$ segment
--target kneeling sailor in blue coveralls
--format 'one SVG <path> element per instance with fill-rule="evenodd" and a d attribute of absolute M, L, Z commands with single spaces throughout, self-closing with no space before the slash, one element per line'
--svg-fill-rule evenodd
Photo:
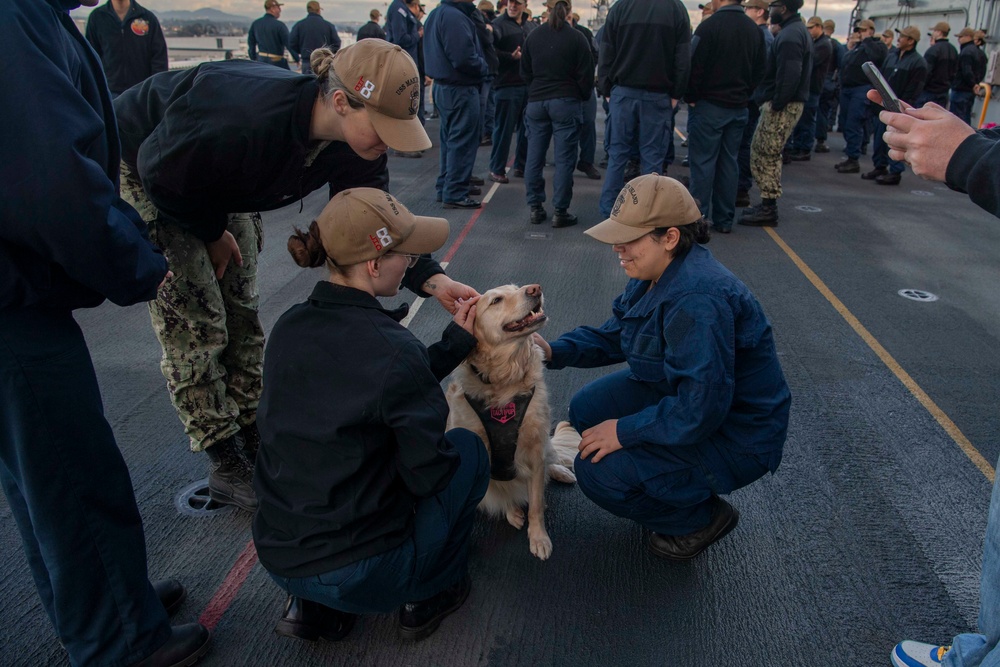
<path fill-rule="evenodd" d="M 596 504 L 618 516 L 632 519 L 651 530 L 650 548 L 657 556 L 681 560 L 691 559 L 737 526 L 739 513 L 720 497 L 778 469 L 786 436 L 791 398 L 776 353 L 770 325 L 753 293 L 701 245 L 709 240 L 707 225 L 691 195 L 678 181 L 651 173 L 626 183 L 608 219 L 584 233 L 612 246 L 630 280 L 612 306 L 612 317 L 599 327 L 579 326 L 550 344 L 537 337 L 550 369 L 569 367 L 590 368 L 627 362 L 628 367 L 586 385 L 572 398 L 568 419 L 583 436 L 575 469 L 581 490 Z"/>

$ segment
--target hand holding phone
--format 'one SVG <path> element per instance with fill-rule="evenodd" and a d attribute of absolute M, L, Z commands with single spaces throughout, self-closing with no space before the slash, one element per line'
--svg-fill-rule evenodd
<path fill-rule="evenodd" d="M 869 61 L 862 64 L 862 69 L 865 74 L 882 99 L 882 106 L 887 110 L 894 113 L 900 113 L 902 110 L 902 106 L 897 95 L 893 90 L 877 68 Z"/>

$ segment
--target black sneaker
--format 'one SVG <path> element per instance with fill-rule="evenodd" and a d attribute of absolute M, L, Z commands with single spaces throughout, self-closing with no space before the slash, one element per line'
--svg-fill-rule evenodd
<path fill-rule="evenodd" d="M 481 186 L 485 184 L 484 178 L 474 176 L 470 176 L 469 181 L 470 184 L 473 185 Z"/>
<path fill-rule="evenodd" d="M 398 618 L 400 635 L 404 639 L 416 641 L 426 638 L 436 631 L 443 619 L 461 607 L 467 598 L 471 589 L 471 579 L 467 573 L 460 582 L 425 601 L 405 603 L 400 609 Z"/>
<path fill-rule="evenodd" d="M 790 161 L 810 161 L 811 155 L 809 151 L 790 151 L 788 154 Z"/>
<path fill-rule="evenodd" d="M 690 560 L 703 552 L 706 548 L 726 535 L 738 524 L 739 512 L 727 502 L 715 496 L 712 517 L 708 526 L 696 532 L 679 536 L 663 535 L 653 532 L 650 537 L 649 548 L 654 554 L 660 557 L 673 560 Z"/>
<path fill-rule="evenodd" d="M 875 180 L 878 185 L 899 185 L 901 181 L 901 175 L 897 173 L 889 173 L 878 176 Z"/>
<path fill-rule="evenodd" d="M 253 513 L 259 505 L 252 485 L 253 471 L 253 464 L 248 461 L 238 438 L 234 435 L 205 449 L 210 459 L 209 490 L 211 498 L 219 503 L 233 505 Z"/>
<path fill-rule="evenodd" d="M 830 148 L 824 141 L 819 141 L 814 148 L 814 153 L 830 153 Z"/>
<path fill-rule="evenodd" d="M 578 220 L 577 216 L 569 213 L 566 209 L 556 209 L 552 221 L 552 228 L 559 228 L 570 227 L 577 224 Z"/>
<path fill-rule="evenodd" d="M 511 170 L 510 175 L 516 178 L 523 178 L 524 176 L 524 170 L 515 168 Z"/>
<path fill-rule="evenodd" d="M 470 185 L 468 191 L 467 195 L 481 195 L 482 193 L 481 188 L 475 185 Z"/>
<path fill-rule="evenodd" d="M 447 209 L 476 209 L 481 208 L 481 202 L 467 197 L 466 197 L 458 201 L 450 202 L 447 201 L 443 203 L 443 207 Z"/>
<path fill-rule="evenodd" d="M 541 204 L 535 204 L 530 207 L 530 211 L 529 222 L 532 224 L 540 224 L 546 220 L 547 216 L 546 212 Z"/>
<path fill-rule="evenodd" d="M 577 166 L 577 170 L 582 172 L 587 175 L 588 178 L 594 180 L 600 180 L 603 176 L 592 163 L 579 162 Z"/>
<path fill-rule="evenodd" d="M 171 627 L 171 635 L 163 645 L 152 654 L 143 660 L 133 663 L 133 667 L 172 667 L 193 665 L 208 652 L 211 646 L 212 635 L 209 630 L 199 623 L 190 623 Z"/>
<path fill-rule="evenodd" d="M 283 617 L 279 620 L 274 629 L 275 633 L 282 636 L 309 641 L 315 641 L 320 638 L 332 642 L 342 640 L 349 634 L 357 619 L 357 615 L 337 610 L 318 603 L 290 595 L 287 600 Z"/>
<path fill-rule="evenodd" d="M 860 165 L 857 159 L 849 158 L 845 158 L 844 160 L 836 164 L 835 167 L 838 173 L 856 173 L 860 172 Z"/>
<path fill-rule="evenodd" d="M 744 209 L 743 214 L 738 224 L 748 226 L 778 226 L 778 218 L 777 207 L 774 205 L 767 205 L 762 203 L 756 206 Z"/>
<path fill-rule="evenodd" d="M 183 585 L 177 579 L 167 579 L 158 581 L 152 583 L 155 593 L 166 611 L 168 616 L 173 616 L 181 606 L 186 598 L 187 592 Z"/>
<path fill-rule="evenodd" d="M 888 173 L 887 168 L 879 168 L 877 167 L 872 170 L 868 172 L 861 174 L 861 178 L 865 180 L 876 180 L 880 176 L 882 176 Z"/>

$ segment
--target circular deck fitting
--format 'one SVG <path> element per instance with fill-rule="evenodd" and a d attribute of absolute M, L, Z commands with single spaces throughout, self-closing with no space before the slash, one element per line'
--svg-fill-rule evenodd
<path fill-rule="evenodd" d="M 926 197 L 933 197 L 936 195 L 932 192 L 923 190 L 912 190 L 911 193 L 917 196 Z"/>
<path fill-rule="evenodd" d="M 807 213 L 817 213 L 822 211 L 822 209 L 814 206 L 806 205 L 796 206 L 797 210 Z"/>
<path fill-rule="evenodd" d="M 926 291 L 914 289 L 903 289 L 898 291 L 898 294 L 903 297 L 908 299 L 920 302 L 933 302 L 938 300 L 938 296 Z"/>
<path fill-rule="evenodd" d="M 201 517 L 213 515 L 232 507 L 219 503 L 210 497 L 208 486 L 208 478 L 193 483 L 181 490 L 175 498 L 175 505 L 179 513 L 188 516 Z"/>

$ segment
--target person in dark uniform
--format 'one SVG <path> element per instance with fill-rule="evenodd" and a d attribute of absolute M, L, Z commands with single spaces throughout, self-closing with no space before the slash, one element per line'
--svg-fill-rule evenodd
<path fill-rule="evenodd" d="M 571 398 L 568 421 L 583 435 L 574 467 L 580 488 L 596 504 L 615 515 L 635 521 L 652 532 L 648 546 L 655 555 L 674 560 L 691 560 L 737 525 L 739 513 L 721 497 L 778 469 L 787 433 L 791 396 L 781 369 L 769 321 L 751 291 L 702 245 L 709 241 L 707 225 L 690 193 L 677 180 L 653 174 L 631 180 L 623 189 L 609 218 L 584 233 L 611 246 L 630 281 L 612 305 L 612 316 L 600 327 L 581 326 L 548 343 L 536 335 L 549 369 L 601 367 L 625 362 L 628 366 L 586 385 Z"/>
<path fill-rule="evenodd" d="M 952 112 L 967 123 L 971 123 L 972 106 L 975 100 L 975 92 L 985 76 L 987 65 L 987 58 L 980 48 L 974 43 L 975 31 L 967 26 L 959 33 L 958 38 L 961 48 L 958 58 L 958 67 L 952 83 L 952 89 L 950 99 Z"/>
<path fill-rule="evenodd" d="M 594 164 L 596 157 L 596 131 L 597 95 L 595 91 L 583 104 L 583 121 L 580 132 L 580 153 L 576 168 L 593 180 L 600 180 L 603 176 Z M 574 11 L 570 16 L 574 28 L 582 33 L 590 46 L 595 69 L 598 61 L 599 55 L 593 32 L 580 22 L 580 15 Z M 596 75 L 596 68 L 593 74 Z"/>
<path fill-rule="evenodd" d="M 590 46 L 583 34 L 574 29 L 569 19 L 571 8 L 568 0 L 548 0 L 549 13 L 547 22 L 532 32 L 525 41 L 521 62 L 521 74 L 528 88 L 528 99 L 525 116 L 528 132 L 528 151 L 525 172 L 526 199 L 530 208 L 529 223 L 540 225 L 547 217 L 543 204 L 546 198 L 543 168 L 550 141 L 554 144 L 555 169 L 552 200 L 553 207 L 552 226 L 558 228 L 575 225 L 578 217 L 568 212 L 572 198 L 573 174 L 578 158 L 579 129 L 583 119 L 583 103 L 593 95 L 593 63 Z"/>
<path fill-rule="evenodd" d="M 894 31 L 890 29 L 885 29 L 881 35 L 881 40 L 888 50 L 888 54 L 895 53 L 898 49 L 895 45 L 895 35 Z"/>
<path fill-rule="evenodd" d="M 832 36 L 836 28 L 835 22 L 828 19 L 823 22 L 823 31 L 830 41 L 832 49 L 831 60 L 821 93 L 816 134 L 817 143 L 814 149 L 815 153 L 829 153 L 830 149 L 826 142 L 829 132 L 833 131 L 837 119 L 840 93 L 840 71 L 846 47 Z"/>
<path fill-rule="evenodd" d="M 739 177 L 735 206 L 739 208 L 750 206 L 749 190 L 752 186 L 752 173 L 750 164 L 752 139 L 760 117 L 760 108 L 756 98 L 760 87 L 759 83 L 748 100 L 748 121 L 742 136 L 738 157 Z M 764 38 L 765 48 L 765 57 L 769 56 L 771 46 L 774 40 L 774 36 L 768 28 L 768 21 L 769 5 L 768 0 L 744 0 L 743 6 L 745 14 L 754 21 Z"/>
<path fill-rule="evenodd" d="M 519 70 L 524 41 L 532 25 L 524 9 L 524 0 L 509 0 L 501 14 L 492 22 L 494 43 L 498 59 L 498 73 L 495 82 L 496 97 L 495 120 L 489 168 L 491 181 L 508 184 L 507 166 L 512 138 L 516 135 L 515 154 L 513 169 L 523 174 L 527 155 L 527 141 L 524 111 L 527 101 L 527 88 Z"/>
<path fill-rule="evenodd" d="M 358 188 L 338 193 L 305 232 L 298 231 L 288 240 L 288 250 L 300 267 L 327 267 L 329 277 L 317 284 L 307 302 L 293 306 L 280 317 L 269 337 L 265 366 L 265 388 L 260 407 L 261 445 L 254 482 L 261 503 L 253 524 L 254 543 L 262 565 L 289 597 L 276 633 L 300 639 L 337 641 L 349 634 L 357 614 L 398 611 L 399 632 L 403 639 L 419 640 L 433 633 L 444 618 L 463 604 L 472 587 L 467 568 L 468 544 L 477 508 L 489 483 L 489 456 L 481 439 L 466 429 L 445 430 L 449 407 L 439 383 L 475 348 L 474 326 L 477 298 L 460 304 L 440 343 L 426 347 L 400 323 L 408 309 L 384 310 L 375 297 L 395 296 L 406 271 L 423 254 L 438 250 L 449 237 L 448 220 L 415 216 L 390 195 L 378 189 Z"/>
<path fill-rule="evenodd" d="M 292 50 L 289 43 L 289 31 L 283 22 L 278 20 L 281 14 L 282 3 L 277 0 L 265 0 L 264 7 L 266 12 L 263 16 L 252 23 L 248 32 L 248 51 L 250 60 L 272 64 L 285 69 L 290 69 L 284 51 L 288 49 L 294 61 L 299 63 L 299 56 L 297 52 Z"/>
<path fill-rule="evenodd" d="M 211 633 L 197 622 L 171 628 L 168 618 L 184 602 L 185 590 L 175 579 L 152 584 L 148 578 L 146 540 L 129 472 L 108 419 L 86 340 L 72 312 L 98 306 L 107 300 L 123 307 L 156 298 L 158 288 L 171 279 L 166 258 L 149 239 L 140 216 L 119 197 L 117 170 L 120 152 L 111 97 L 100 60 L 69 16 L 79 0 L 0 2 L 0 41 L 16 55 L 4 60 L 0 124 L 4 156 L 0 169 L 8 194 L 0 198 L 0 480 L 43 608 L 71 665 L 190 665 L 210 649 Z M 15 655 L 10 647 L 2 650 L 4 664 L 37 664 L 49 646 L 32 655 Z M 4 553 L 9 577 L 21 568 L 12 553 Z M 44 103 L 21 103 L 24 91 L 34 91 Z"/>
<path fill-rule="evenodd" d="M 921 55 L 915 50 L 920 38 L 920 29 L 915 26 L 909 26 L 899 31 L 898 48 L 887 57 L 882 69 L 885 77 L 899 99 L 913 107 L 921 94 L 929 73 L 929 66 Z M 860 176 L 866 180 L 873 180 L 880 185 L 898 185 L 905 167 L 904 163 L 890 159 L 888 155 L 888 147 L 883 138 L 886 128 L 885 124 L 877 119 L 874 129 L 873 160 L 874 169 Z"/>
<path fill-rule="evenodd" d="M 810 81 L 809 97 L 803 109 L 803 113 L 795 127 L 790 139 L 789 156 L 792 161 L 809 161 L 817 133 L 819 102 L 827 76 L 827 72 L 833 59 L 833 45 L 823 31 L 823 21 L 815 16 L 808 19 L 807 28 L 812 39 L 813 63 Z"/>
<path fill-rule="evenodd" d="M 322 8 L 317 0 L 311 0 L 306 4 L 307 16 L 293 26 L 289 39 L 290 51 L 300 54 L 302 75 L 312 73 L 309 59 L 313 50 L 326 46 L 331 52 L 336 53 L 341 47 L 341 41 L 336 28 L 333 24 L 325 20 L 321 15 Z"/>
<path fill-rule="evenodd" d="M 865 138 L 865 125 L 867 121 L 868 108 L 867 91 L 871 89 L 871 84 L 862 69 L 863 62 L 871 62 L 877 67 L 881 68 L 889 51 L 875 35 L 875 24 L 870 20 L 866 19 L 859 22 L 848 41 L 848 49 L 841 64 L 841 94 L 840 103 L 844 121 L 841 127 L 846 144 L 845 159 L 834 165 L 838 173 L 860 173 L 859 160 Z"/>
<path fill-rule="evenodd" d="M 100 58 L 113 96 L 117 96 L 127 89 L 152 75 L 168 70 L 168 53 L 164 36 L 156 16 L 133 0 L 110 0 L 89 14 L 85 31 L 86 38 Z"/>
<path fill-rule="evenodd" d="M 360 28 L 357 33 L 357 40 L 370 39 L 386 39 L 386 34 L 378 22 L 381 16 L 379 9 L 372 9 L 370 12 L 370 21 Z"/>
<path fill-rule="evenodd" d="M 927 33 L 933 40 L 932 44 L 924 52 L 923 56 L 929 68 L 929 74 L 923 91 L 914 106 L 921 107 L 928 102 L 933 102 L 945 108 L 948 106 L 948 93 L 958 69 L 958 53 L 956 49 L 948 40 L 949 24 L 941 22 L 934 26 L 933 30 Z"/>
<path fill-rule="evenodd" d="M 192 451 L 204 451 L 209 459 L 209 492 L 215 500 L 253 512 L 257 502 L 250 483 L 259 437 L 255 418 L 260 395 L 264 336 L 258 313 L 257 256 L 263 244 L 260 211 L 281 208 L 328 184 L 332 195 L 344 188 L 363 186 L 387 188 L 387 148 L 425 150 L 431 143 L 416 117 L 419 85 L 415 64 L 402 49 L 383 40 L 363 40 L 334 54 L 323 48 L 312 51 L 312 77 L 244 61 L 204 63 L 195 68 L 159 74 L 117 98 L 116 109 L 123 146 L 122 173 L 123 193 L 142 215 L 155 242 L 166 251 L 181 278 L 171 282 L 150 307 L 151 322 L 163 349 L 162 371 Z M 414 288 L 433 288 L 441 269 L 429 258 L 411 273 Z M 474 291 L 464 287 L 458 296 L 474 296 Z"/>

